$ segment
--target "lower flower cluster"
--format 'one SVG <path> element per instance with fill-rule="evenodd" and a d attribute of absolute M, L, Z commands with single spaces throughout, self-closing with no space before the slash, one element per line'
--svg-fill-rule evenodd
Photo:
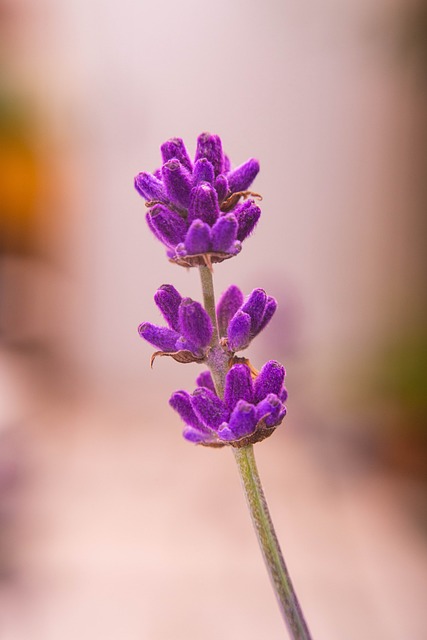
<path fill-rule="evenodd" d="M 287 397 L 287 392 L 284 386 L 285 368 L 276 361 L 268 361 L 253 381 L 250 367 L 245 364 L 234 364 L 227 373 L 225 381 L 224 399 L 219 398 L 216 392 L 211 374 L 207 371 L 201 374 L 197 379 L 198 386 L 192 394 L 182 390 L 174 393 L 170 399 L 170 404 L 179 414 L 186 425 L 183 434 L 186 439 L 194 443 L 215 447 L 228 445 L 239 447 L 258 442 L 268 437 L 281 422 L 286 414 L 285 402 Z"/>

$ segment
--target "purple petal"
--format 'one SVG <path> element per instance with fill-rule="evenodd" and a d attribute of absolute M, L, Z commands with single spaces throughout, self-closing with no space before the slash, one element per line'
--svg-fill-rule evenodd
<path fill-rule="evenodd" d="M 161 152 L 164 163 L 173 158 L 178 159 L 183 166 L 189 171 L 192 172 L 192 164 L 184 144 L 183 140 L 180 138 L 172 138 L 167 141 L 161 145 Z"/>
<path fill-rule="evenodd" d="M 205 426 L 217 430 L 222 423 L 227 420 L 229 414 L 223 402 L 219 399 L 217 395 L 208 389 L 204 388 L 197 388 L 192 395 L 192 406 L 196 414 Z"/>
<path fill-rule="evenodd" d="M 212 435 L 209 431 L 205 432 L 193 427 L 186 427 L 183 431 L 183 436 L 186 440 L 195 444 L 210 444 L 217 441 L 216 437 Z"/>
<path fill-rule="evenodd" d="M 260 326 L 264 313 L 265 308 L 267 301 L 267 295 L 263 289 L 258 288 L 258 289 L 253 290 L 241 308 L 242 311 L 250 316 L 251 320 L 251 336 L 256 335 L 258 327 Z"/>
<path fill-rule="evenodd" d="M 172 395 L 169 401 L 170 406 L 181 415 L 180 416 L 186 425 L 200 430 L 206 433 L 207 431 L 206 427 L 200 422 L 193 409 L 191 401 L 191 396 L 185 391 L 175 391 Z"/>
<path fill-rule="evenodd" d="M 193 175 L 193 185 L 195 186 L 203 182 L 214 183 L 214 170 L 212 164 L 205 158 L 201 158 L 194 164 Z"/>
<path fill-rule="evenodd" d="M 142 172 L 137 175 L 134 180 L 135 187 L 141 196 L 148 201 L 153 200 L 160 200 L 164 201 L 167 200 L 163 183 L 156 177 L 150 173 Z"/>
<path fill-rule="evenodd" d="M 211 230 L 208 224 L 199 220 L 194 220 L 188 231 L 184 242 L 187 255 L 191 255 L 202 254 L 210 251 L 211 245 Z"/>
<path fill-rule="evenodd" d="M 229 323 L 227 333 L 229 349 L 234 352 L 245 348 L 250 344 L 251 326 L 251 317 L 246 313 L 241 310 L 238 310 Z"/>
<path fill-rule="evenodd" d="M 200 303 L 196 302 L 189 298 L 182 299 L 179 309 L 179 324 L 180 332 L 189 342 L 197 347 L 202 349 L 209 345 L 212 337 L 213 331 L 212 323 L 207 313 Z"/>
<path fill-rule="evenodd" d="M 180 336 L 176 331 L 166 327 L 159 327 L 147 322 L 144 322 L 138 328 L 138 334 L 158 349 L 168 352 L 172 352 L 176 350 L 176 343 Z"/>
<path fill-rule="evenodd" d="M 255 159 L 252 158 L 229 173 L 227 176 L 230 192 L 246 191 L 252 183 L 259 171 L 259 162 Z"/>
<path fill-rule="evenodd" d="M 268 394 L 273 393 L 279 397 L 282 390 L 285 374 L 285 368 L 278 362 L 273 360 L 266 363 L 262 368 L 254 383 L 254 396 L 255 404 L 266 398 Z"/>
<path fill-rule="evenodd" d="M 227 195 L 229 190 L 227 178 L 222 174 L 219 174 L 215 181 L 215 188 L 217 192 L 219 204 L 220 203 L 225 199 Z"/>
<path fill-rule="evenodd" d="M 154 231 L 158 238 L 168 246 L 174 247 L 185 239 L 187 228 L 185 220 L 177 213 L 169 209 L 163 205 L 156 205 L 150 210 L 149 214 L 150 218 L 149 225 Z"/>
<path fill-rule="evenodd" d="M 186 208 L 189 206 L 190 199 L 191 183 L 191 175 L 175 157 L 165 163 L 162 168 L 163 180 L 170 200 L 177 205 Z"/>
<path fill-rule="evenodd" d="M 214 393 L 216 393 L 216 392 L 212 376 L 210 371 L 206 371 L 202 372 L 196 379 L 196 383 L 198 387 L 204 387 L 210 390 Z"/>
<path fill-rule="evenodd" d="M 260 323 L 256 332 L 256 334 L 260 333 L 267 325 L 270 321 L 274 314 L 277 308 L 277 301 L 272 297 L 268 295 L 263 315 Z"/>
<path fill-rule="evenodd" d="M 237 206 L 233 211 L 238 222 L 238 230 L 237 237 L 241 242 L 247 238 L 253 231 L 258 221 L 261 214 L 260 208 L 255 203 L 253 200 L 247 200 Z"/>
<path fill-rule="evenodd" d="M 286 409 L 276 394 L 270 393 L 265 399 L 258 403 L 256 407 L 257 419 L 258 422 L 262 420 L 264 421 L 266 427 L 271 427 L 276 426 L 286 413 Z"/>
<path fill-rule="evenodd" d="M 193 188 L 191 192 L 188 217 L 189 222 L 199 219 L 207 223 L 211 226 L 216 222 L 220 214 L 217 194 L 212 185 L 207 182 L 204 182 Z"/>
<path fill-rule="evenodd" d="M 242 304 L 244 299 L 243 294 L 237 286 L 231 285 L 221 296 L 217 305 L 217 314 L 220 336 L 222 337 L 227 335 L 227 328 L 230 321 L 234 314 L 235 314 Z"/>
<path fill-rule="evenodd" d="M 225 153 L 224 156 L 224 162 L 223 171 L 226 173 L 230 171 L 231 167 L 231 163 L 229 158 Z"/>
<path fill-rule="evenodd" d="M 255 432 L 257 423 L 256 411 L 254 406 L 242 400 L 240 400 L 233 411 L 228 424 L 228 429 L 226 425 L 218 430 L 218 436 L 220 439 L 228 441 L 233 440 L 237 440 L 250 435 Z"/>
<path fill-rule="evenodd" d="M 202 133 L 198 138 L 197 143 L 197 147 L 195 159 L 196 161 L 201 158 L 205 158 L 210 161 L 214 169 L 215 175 L 222 173 L 224 164 L 224 160 L 221 140 L 219 136 L 206 133 Z"/>
<path fill-rule="evenodd" d="M 239 401 L 242 400 L 249 402 L 253 402 L 253 385 L 249 368 L 243 364 L 235 364 L 227 373 L 225 382 L 224 401 L 229 411 L 232 411 Z"/>
<path fill-rule="evenodd" d="M 231 213 L 220 216 L 212 228 L 212 250 L 215 251 L 227 253 L 229 250 L 233 251 L 234 244 L 236 240 L 238 225 L 235 216 Z"/>
<path fill-rule="evenodd" d="M 182 297 L 176 289 L 172 285 L 166 284 L 160 287 L 156 292 L 154 296 L 155 302 L 169 326 L 172 330 L 179 331 L 179 327 L 178 314 L 179 306 L 182 300 Z"/>

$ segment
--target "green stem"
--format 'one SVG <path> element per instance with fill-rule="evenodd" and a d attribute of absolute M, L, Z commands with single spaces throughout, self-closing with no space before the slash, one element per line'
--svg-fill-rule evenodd
<path fill-rule="evenodd" d="M 210 317 L 214 330 L 211 345 L 215 346 L 219 344 L 219 335 L 217 318 L 216 313 L 215 296 L 214 292 L 213 277 L 211 270 L 205 266 L 200 266 L 199 268 L 205 309 Z"/>
<path fill-rule="evenodd" d="M 261 549 L 276 596 L 290 635 L 293 640 L 311 640 L 311 636 L 303 615 L 300 605 L 292 584 L 280 547 L 269 512 L 267 504 L 262 487 L 254 456 L 253 445 L 233 449 L 248 505 Z"/>
<path fill-rule="evenodd" d="M 221 399 L 224 394 L 225 377 L 228 370 L 228 362 L 229 358 L 221 347 L 216 311 L 216 310 L 212 271 L 204 266 L 199 267 L 204 302 L 204 306 L 212 322 L 214 329 L 211 344 L 211 348 L 206 363 L 211 371 L 217 394 Z"/>

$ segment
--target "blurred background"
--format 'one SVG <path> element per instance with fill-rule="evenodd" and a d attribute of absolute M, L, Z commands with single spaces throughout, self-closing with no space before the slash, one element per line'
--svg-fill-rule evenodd
<path fill-rule="evenodd" d="M 294 0 L 148 2 L 144 0 L 0 0 L 0 640 L 171 640 L 284 637 L 281 619 L 259 554 L 230 451 L 195 448 L 181 440 L 181 424 L 166 402 L 175 388 L 192 389 L 199 368 L 159 359 L 150 371 L 150 348 L 135 331 L 142 320 L 160 321 L 151 296 L 160 284 L 172 282 L 182 293 L 200 299 L 198 274 L 167 263 L 163 249 L 146 228 L 144 204 L 133 189 L 133 175 L 159 167 L 159 145 L 170 136 L 182 137 L 193 154 L 200 131 L 218 132 L 234 166 L 255 155 L 262 167 L 253 188 L 263 195 L 261 223 L 237 259 L 215 266 L 217 294 L 234 282 L 246 293 L 261 286 L 281 304 L 268 330 L 251 346 L 250 357 L 256 367 L 272 357 L 286 364 L 290 396 L 286 421 L 273 438 L 257 446 L 258 462 L 282 547 L 315 639 L 320 640 L 422 640 L 426 625 L 424 597 L 427 588 L 426 427 L 426 190 L 427 4 L 400 0 L 298 2 Z"/>

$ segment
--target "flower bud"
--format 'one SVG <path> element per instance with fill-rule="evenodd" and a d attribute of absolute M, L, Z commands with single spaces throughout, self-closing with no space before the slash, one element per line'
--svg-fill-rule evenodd
<path fill-rule="evenodd" d="M 191 175 L 176 158 L 166 161 L 162 168 L 162 174 L 167 193 L 171 202 L 184 209 L 188 208 L 190 200 L 191 182 Z"/>
<path fill-rule="evenodd" d="M 163 316 L 171 329 L 179 332 L 179 324 L 178 313 L 182 298 L 178 291 L 170 284 L 165 284 L 160 287 L 154 295 L 154 299 Z"/>
<path fill-rule="evenodd" d="M 213 332 L 212 323 L 207 313 L 200 303 L 194 301 L 190 298 L 184 298 L 181 303 L 179 309 L 179 327 L 181 335 L 198 349 L 203 349 L 208 346 L 211 340 Z"/>
<path fill-rule="evenodd" d="M 192 170 L 192 164 L 185 146 L 183 140 L 180 138 L 171 138 L 161 145 L 161 151 L 163 162 L 165 163 L 169 160 L 176 158 L 181 164 L 184 167 L 191 172 Z"/>
<path fill-rule="evenodd" d="M 224 161 L 221 140 L 219 136 L 206 133 L 202 133 L 198 138 L 197 142 L 196 157 L 195 155 L 196 161 L 201 158 L 205 158 L 210 161 L 214 169 L 215 175 L 220 174 L 223 170 Z"/>
<path fill-rule="evenodd" d="M 230 191 L 233 192 L 246 191 L 253 182 L 259 171 L 259 162 L 255 159 L 252 158 L 246 162 L 230 172 L 227 176 Z"/>

